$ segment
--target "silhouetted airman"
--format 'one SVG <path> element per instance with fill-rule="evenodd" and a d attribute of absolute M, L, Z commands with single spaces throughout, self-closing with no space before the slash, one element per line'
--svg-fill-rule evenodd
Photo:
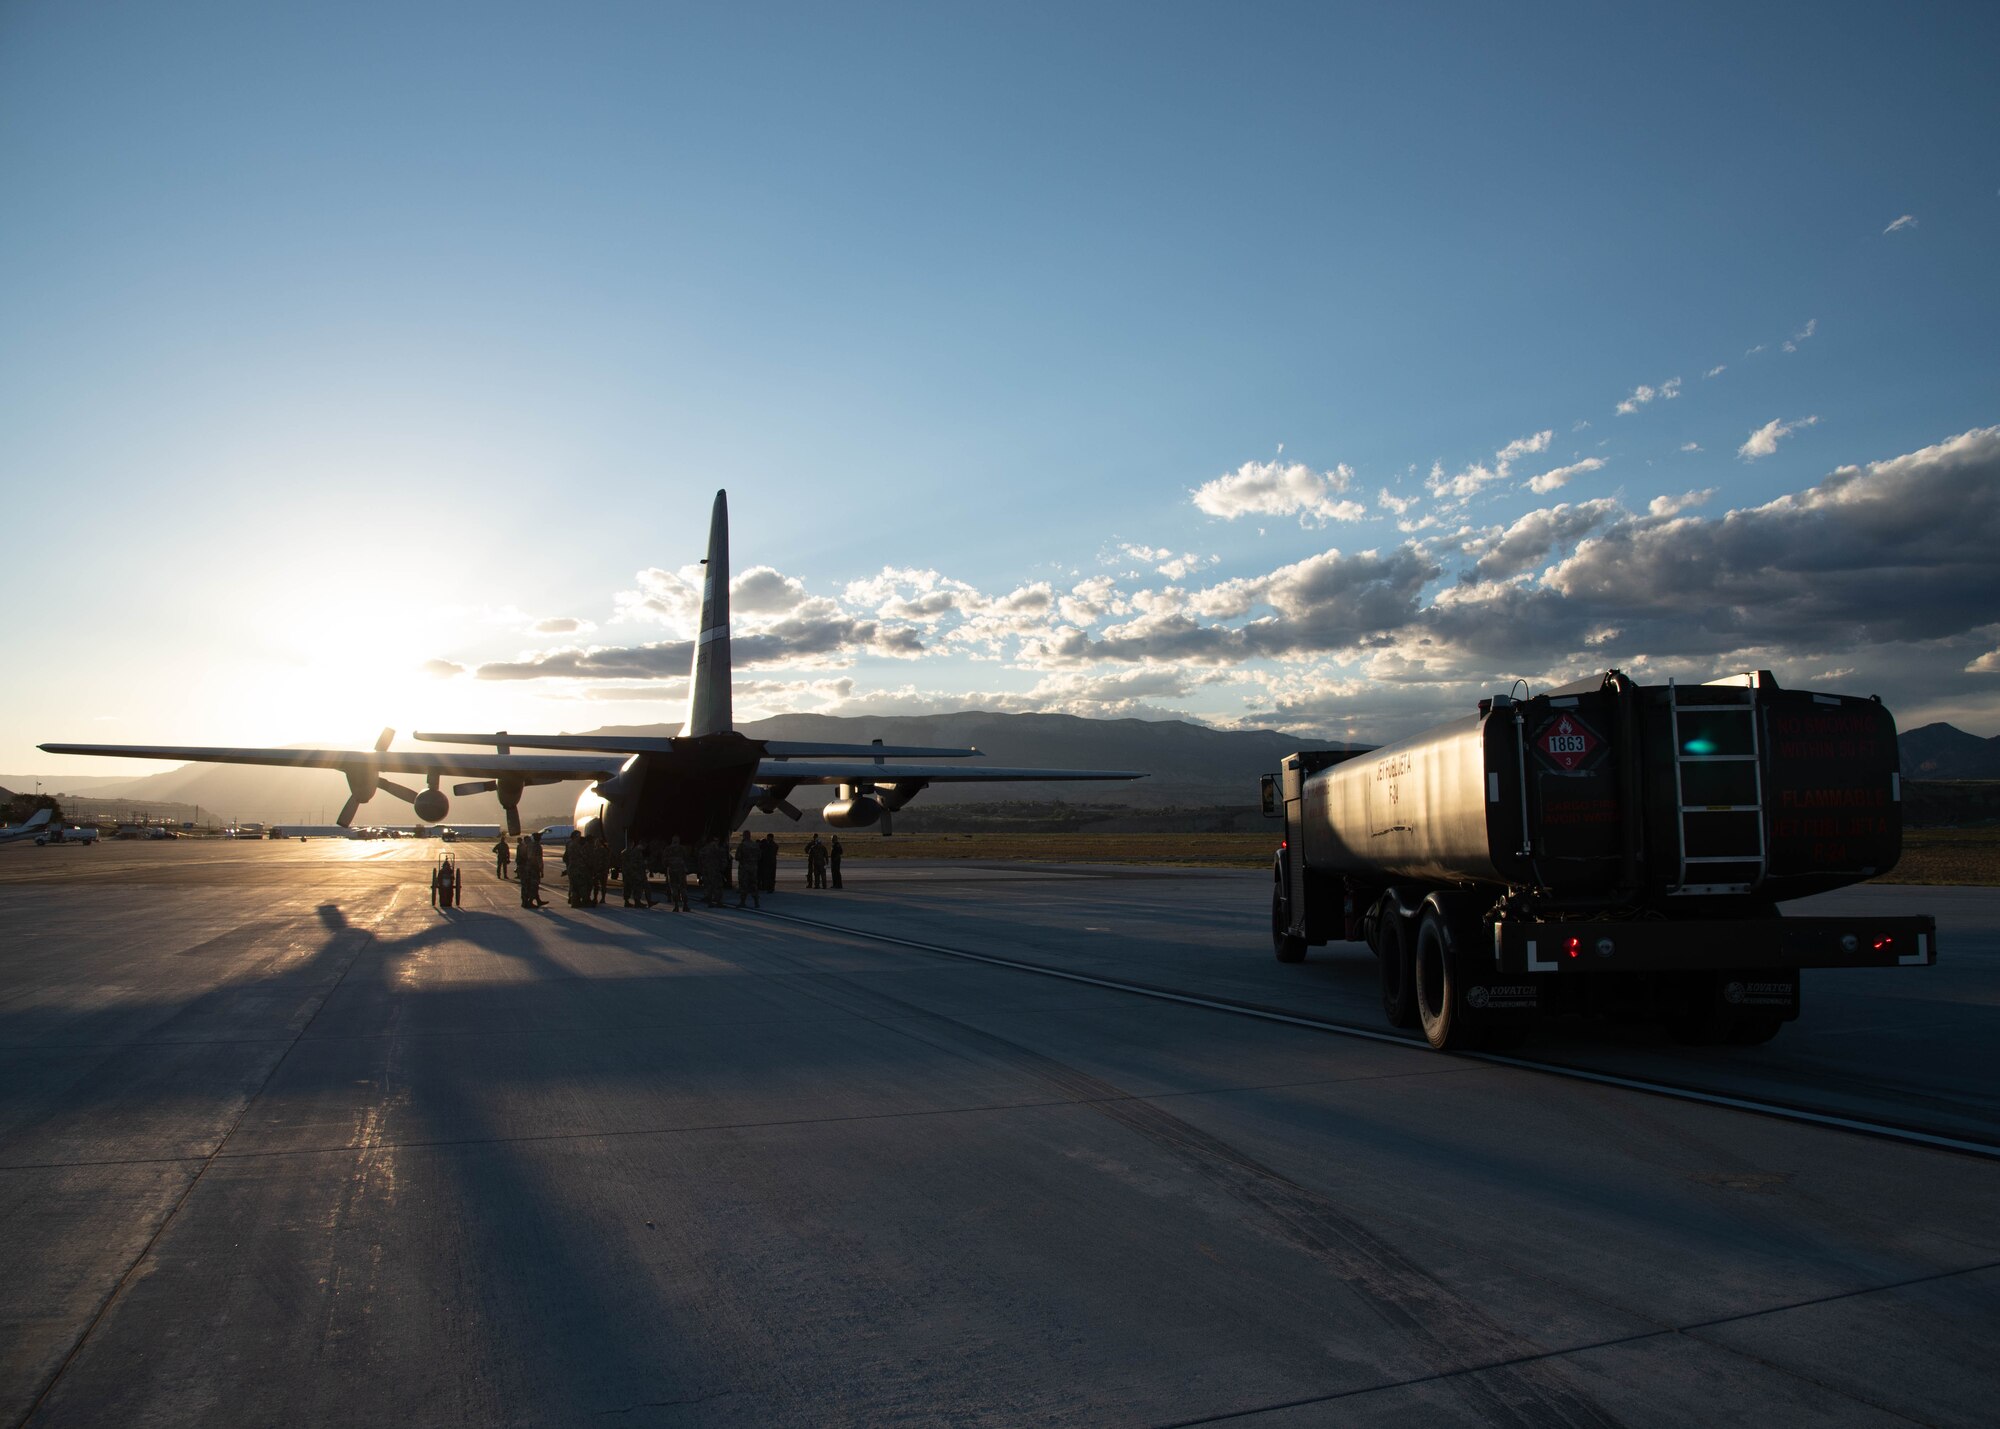
<path fill-rule="evenodd" d="M 738 899 L 737 907 L 742 908 L 747 900 L 751 905 L 761 907 L 760 889 L 761 877 L 761 851 L 746 828 L 735 851 Z"/>
<path fill-rule="evenodd" d="M 688 912 L 687 883 L 689 861 L 686 849 L 676 835 L 671 837 L 664 854 L 665 871 L 667 875 L 670 905 L 675 912 Z"/>
<path fill-rule="evenodd" d="M 621 865 L 621 884 L 625 907 L 653 907 L 644 850 L 637 841 L 628 838 Z"/>

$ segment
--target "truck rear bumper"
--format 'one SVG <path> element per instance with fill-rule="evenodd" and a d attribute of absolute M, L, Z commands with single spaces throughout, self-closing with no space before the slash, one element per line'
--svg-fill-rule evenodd
<path fill-rule="evenodd" d="M 1735 969 L 1929 966 L 1936 962 L 1936 920 L 1928 916 L 1781 918 L 1767 920 L 1627 921 L 1578 920 L 1502 921 L 1491 925 L 1492 970 L 1504 973 L 1564 975 L 1616 971 L 1678 971 Z"/>

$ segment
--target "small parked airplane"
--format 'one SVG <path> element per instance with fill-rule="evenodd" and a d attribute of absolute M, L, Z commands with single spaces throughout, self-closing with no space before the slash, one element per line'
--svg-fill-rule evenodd
<path fill-rule="evenodd" d="M 643 842 L 678 837 L 687 845 L 731 833 L 754 809 L 801 818 L 788 796 L 802 785 L 836 786 L 836 798 L 822 810 L 826 823 L 840 829 L 880 826 L 890 833 L 892 815 L 932 783 L 1124 780 L 1145 777 L 1137 772 L 984 767 L 942 762 L 980 758 L 978 750 L 756 740 L 735 731 L 732 720 L 726 491 L 714 501 L 686 721 L 679 737 L 541 736 L 418 732 L 419 741 L 494 746 L 494 753 L 390 751 L 393 730 L 383 730 L 372 751 L 46 743 L 39 748 L 51 753 L 338 769 L 347 776 L 350 794 L 337 823 L 350 827 L 360 806 L 382 791 L 411 804 L 419 821 L 436 824 L 446 817 L 450 803 L 440 784 L 446 776 L 468 779 L 451 790 L 458 796 L 496 792 L 512 833 L 520 833 L 519 803 L 524 787 L 584 779 L 592 782 L 577 801 L 573 823 L 587 833 L 603 832 L 615 850 L 632 838 Z M 425 788 L 413 789 L 384 776 L 395 773 L 424 776 Z"/>
<path fill-rule="evenodd" d="M 46 837 L 50 834 L 51 810 L 44 808 L 36 811 L 21 824 L 0 827 L 0 844 Z"/>

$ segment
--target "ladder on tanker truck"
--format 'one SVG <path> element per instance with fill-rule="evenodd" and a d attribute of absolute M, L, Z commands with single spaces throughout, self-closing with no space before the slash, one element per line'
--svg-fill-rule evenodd
<path fill-rule="evenodd" d="M 1757 676 L 1697 686 L 1686 694 L 1701 703 L 1683 703 L 1683 691 L 1669 679 L 1667 697 L 1674 754 L 1678 875 L 1669 893 L 1680 897 L 1752 893 L 1764 880 L 1768 859 L 1763 813 L 1762 756 L 1758 725 Z M 1690 881 L 1691 870 L 1700 881 Z"/>

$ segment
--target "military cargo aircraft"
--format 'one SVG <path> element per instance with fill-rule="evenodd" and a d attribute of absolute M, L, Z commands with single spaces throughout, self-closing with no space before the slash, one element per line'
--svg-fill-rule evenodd
<path fill-rule="evenodd" d="M 360 807 L 381 792 L 408 803 L 422 823 L 441 823 L 450 808 L 442 781 L 453 778 L 452 795 L 497 794 L 511 833 L 520 833 L 519 801 L 526 786 L 590 780 L 577 801 L 574 824 L 588 833 L 602 832 L 617 850 L 630 839 L 646 842 L 677 836 L 686 844 L 729 834 L 755 810 L 802 817 L 789 796 L 802 785 L 834 786 L 837 795 L 821 812 L 833 828 L 892 827 L 893 814 L 933 783 L 1122 780 L 1144 777 L 1137 772 L 989 767 L 955 762 L 981 758 L 978 750 L 757 740 L 733 728 L 730 651 L 727 491 L 719 491 L 714 501 L 686 719 L 680 736 L 656 738 L 417 732 L 418 740 L 457 745 L 491 745 L 494 752 L 392 751 L 393 730 L 384 730 L 370 751 L 44 743 L 48 753 L 335 769 L 346 775 L 350 794 L 337 823 L 350 827 Z M 387 778 L 391 773 L 423 777 L 421 790 Z"/>

